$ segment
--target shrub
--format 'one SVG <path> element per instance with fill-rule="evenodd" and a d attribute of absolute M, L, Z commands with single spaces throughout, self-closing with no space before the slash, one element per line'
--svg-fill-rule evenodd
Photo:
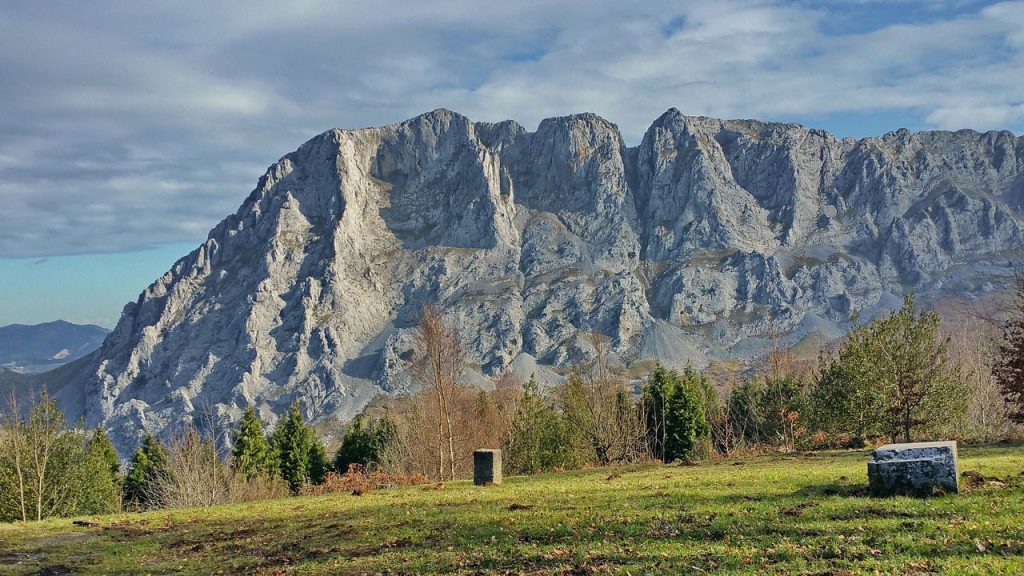
<path fill-rule="evenodd" d="M 68 429 L 63 415 L 54 402 L 44 394 L 23 416 L 16 401 L 12 400 L 10 410 L 0 416 L 0 520 L 41 520 L 49 517 L 114 512 L 119 508 L 120 494 L 116 476 L 105 453 L 102 440 L 106 437 L 100 433 L 88 434 L 82 429 Z"/>
<path fill-rule="evenodd" d="M 373 490 L 391 487 L 425 484 L 430 482 L 429 478 L 422 474 L 405 475 L 388 473 L 380 469 L 368 470 L 357 464 L 352 464 L 344 475 L 334 472 L 327 473 L 323 482 L 317 485 L 305 485 L 300 490 L 300 495 L 319 495 L 339 493 L 347 493 L 362 494 Z"/>
<path fill-rule="evenodd" d="M 536 380 L 532 377 L 525 386 L 513 419 L 511 429 L 504 444 L 504 468 L 510 474 L 528 474 L 575 466 L 577 462 L 571 430 L 563 418 L 540 394 Z"/>
<path fill-rule="evenodd" d="M 371 468 L 382 462 L 388 450 L 398 440 L 398 432 L 395 423 L 387 416 L 371 422 L 367 426 L 362 415 L 356 417 L 346 432 L 341 444 L 336 453 L 334 461 L 334 469 L 341 473 L 346 473 L 351 465 L 356 465 L 366 468 Z"/>

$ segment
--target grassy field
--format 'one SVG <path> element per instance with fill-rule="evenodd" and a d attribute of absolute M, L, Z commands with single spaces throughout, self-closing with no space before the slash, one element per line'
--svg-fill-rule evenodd
<path fill-rule="evenodd" d="M 867 453 L 853 452 L 754 457 L 689 466 L 653 465 L 589 470 L 509 479 L 501 486 L 478 487 L 462 482 L 440 487 L 417 487 L 383 490 L 365 494 L 296 498 L 217 508 L 96 517 L 84 528 L 64 519 L 24 525 L 0 525 L 0 574 L 124 573 L 387 574 L 449 573 L 642 574 L 646 573 L 837 574 L 1024 574 L 1024 446 L 1004 446 L 961 450 L 961 470 L 973 471 L 962 494 L 921 500 L 902 498 L 878 499 L 865 496 Z"/>

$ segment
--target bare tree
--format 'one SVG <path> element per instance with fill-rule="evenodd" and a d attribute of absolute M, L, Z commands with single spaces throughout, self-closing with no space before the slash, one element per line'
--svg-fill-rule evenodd
<path fill-rule="evenodd" d="M 768 348 L 765 355 L 765 378 L 772 380 L 780 380 L 793 374 L 795 361 L 792 349 L 784 345 L 774 319 L 774 317 L 770 317 L 768 325 Z"/>
<path fill-rule="evenodd" d="M 1006 314 L 1006 320 L 1001 324 L 1002 336 L 998 344 L 998 353 L 992 369 L 993 374 L 1000 386 L 1003 395 L 1011 408 L 1010 416 L 1015 422 L 1024 423 L 1024 277 L 1018 271 L 1017 288 L 1012 307 Z"/>
<path fill-rule="evenodd" d="M 494 380 L 495 389 L 491 397 L 498 410 L 499 423 L 501 428 L 498 444 L 505 445 L 511 442 L 511 436 L 523 393 L 523 387 L 517 376 L 512 372 L 506 372 Z"/>
<path fill-rule="evenodd" d="M 171 438 L 167 445 L 167 471 L 156 478 L 152 484 L 151 500 L 157 508 L 177 508 L 210 506 L 228 501 L 230 482 L 230 470 L 219 458 L 213 438 L 205 437 L 193 426 L 188 426 Z"/>
<path fill-rule="evenodd" d="M 621 380 L 611 370 L 607 337 L 595 333 L 592 337 L 595 351 L 595 359 L 587 365 L 576 367 L 563 387 L 561 395 L 562 408 L 568 422 L 589 448 L 596 463 L 603 466 L 612 463 L 638 461 L 647 458 L 645 417 L 633 402 L 629 391 Z"/>
<path fill-rule="evenodd" d="M 988 441 L 1009 437 L 1014 433 L 1014 426 L 1010 418 L 1011 408 L 1002 395 L 999 383 L 993 373 L 997 355 L 996 335 L 1000 332 L 994 325 L 972 316 L 961 316 L 949 324 L 950 348 L 949 352 L 952 363 L 959 367 L 962 380 L 968 395 L 967 409 L 962 428 L 953 431 L 964 437 Z"/>
<path fill-rule="evenodd" d="M 21 421 L 19 405 L 16 396 L 12 393 L 9 399 L 8 412 L 0 417 L 0 498 L 4 499 L 0 504 L 0 516 L 5 508 L 14 508 L 19 512 L 21 521 L 28 521 L 27 471 L 25 463 L 26 451 L 26 435 L 25 424 Z"/>
<path fill-rule="evenodd" d="M 17 516 L 24 520 L 37 520 L 74 511 L 79 504 L 83 482 L 78 472 L 85 455 L 85 436 L 78 430 L 69 430 L 63 415 L 57 406 L 44 392 L 23 419 L 18 402 L 12 397 L 0 431 L 0 484 L 7 486 L 1 492 L 6 492 L 7 508 L 13 507 Z"/>
<path fill-rule="evenodd" d="M 437 478 L 443 480 L 445 476 L 445 454 L 447 450 L 448 478 L 454 480 L 456 472 L 455 436 L 453 432 L 453 405 L 458 385 L 464 374 L 466 358 L 456 327 L 444 319 L 439 309 L 434 305 L 427 304 L 423 309 L 419 326 L 415 335 L 414 348 L 415 354 L 412 366 L 413 377 L 423 387 L 430 390 L 436 403 L 437 417 Z"/>

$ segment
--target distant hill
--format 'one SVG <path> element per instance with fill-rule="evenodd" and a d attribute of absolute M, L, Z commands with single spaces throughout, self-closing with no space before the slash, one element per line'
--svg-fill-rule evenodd
<path fill-rule="evenodd" d="M 52 322 L 34 325 L 11 324 L 0 328 L 0 366 L 14 372 L 33 373 L 49 370 L 80 358 L 92 352 L 100 347 L 109 330 L 96 325 L 80 325 L 60 320 Z"/>

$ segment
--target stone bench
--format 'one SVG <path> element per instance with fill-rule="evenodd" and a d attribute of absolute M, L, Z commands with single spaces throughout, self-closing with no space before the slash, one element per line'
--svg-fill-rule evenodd
<path fill-rule="evenodd" d="M 480 485 L 501 484 L 502 480 L 502 459 L 500 450 L 486 449 L 483 449 L 474 451 L 474 485 Z"/>
<path fill-rule="evenodd" d="M 904 495 L 923 496 L 931 495 L 937 491 L 955 493 L 959 491 L 958 479 L 959 475 L 956 441 L 886 444 L 873 451 L 872 460 L 868 462 L 868 474 L 871 494 L 878 496 Z"/>

